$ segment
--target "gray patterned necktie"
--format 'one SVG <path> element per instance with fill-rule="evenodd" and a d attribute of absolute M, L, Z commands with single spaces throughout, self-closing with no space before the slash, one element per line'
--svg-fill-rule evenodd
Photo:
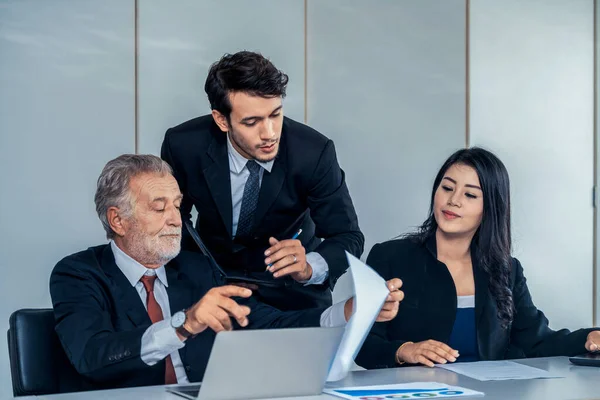
<path fill-rule="evenodd" d="M 246 236 L 251 232 L 254 222 L 254 213 L 257 206 L 260 188 L 259 183 L 259 177 L 260 165 L 253 160 L 249 160 L 246 165 L 250 173 L 244 188 L 241 207 L 236 234 L 237 237 Z"/>

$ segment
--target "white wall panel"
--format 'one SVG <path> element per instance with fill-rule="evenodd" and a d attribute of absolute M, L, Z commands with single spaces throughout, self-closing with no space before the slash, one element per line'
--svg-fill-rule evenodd
<path fill-rule="evenodd" d="M 438 1 L 412 1 L 308 0 L 308 123 L 335 141 L 339 161 L 346 174 L 348 184 L 366 240 L 364 259 L 374 243 L 387 240 L 412 229 L 426 219 L 433 180 L 439 167 L 451 153 L 465 144 L 465 92 L 466 6 L 464 0 Z M 343 279 L 334 297 L 344 296 L 349 290 L 347 279 Z"/>
<path fill-rule="evenodd" d="M 289 75 L 288 96 L 284 103 L 285 114 L 302 122 L 304 114 L 304 0 L 298 0 L 180 0 L 175 2 L 170 0 L 139 0 L 139 152 L 159 154 L 161 144 L 167 129 L 189 119 L 210 113 L 210 107 L 204 91 L 204 84 L 210 65 L 226 53 L 232 53 L 242 50 L 258 51 L 267 57 L 280 69 Z"/>
<path fill-rule="evenodd" d="M 593 176 L 593 69 L 593 2 L 589 0 L 552 0 L 508 1 L 479 0 L 470 2 L 470 32 L 471 144 L 483 146 L 493 151 L 504 161 L 511 177 L 514 253 L 522 262 L 534 302 L 545 312 L 554 328 L 591 326 L 592 322 L 593 220 L 592 196 Z"/>
<path fill-rule="evenodd" d="M 9 315 L 18 308 L 51 306 L 48 287 L 50 273 L 55 264 L 66 255 L 105 241 L 101 224 L 96 216 L 93 199 L 97 177 L 106 162 L 122 153 L 134 151 L 134 2 L 119 0 L 96 1 L 92 0 L 68 1 L 0 0 L 0 254 L 1 281 L 0 332 L 7 332 Z M 6 341 L 0 348 L 0 399 L 12 396 Z"/>

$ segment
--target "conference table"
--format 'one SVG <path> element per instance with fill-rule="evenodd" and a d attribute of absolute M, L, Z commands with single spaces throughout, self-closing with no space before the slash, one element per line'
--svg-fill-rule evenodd
<path fill-rule="evenodd" d="M 547 358 L 516 360 L 517 362 L 546 370 L 553 374 L 562 375 L 566 378 L 493 381 L 480 381 L 439 368 L 415 367 L 403 367 L 392 369 L 353 371 L 342 381 L 336 382 L 336 386 L 358 386 L 430 381 L 468 388 L 485 393 L 485 400 L 508 399 L 532 400 L 577 399 L 600 399 L 600 368 L 577 366 L 570 363 L 567 357 L 553 357 Z M 151 386 L 147 387 L 98 391 L 42 396 L 35 399 L 62 400 L 98 400 L 102 399 L 119 400 L 131 399 L 168 400 L 184 399 L 166 391 L 164 386 Z M 295 399 L 312 400 L 336 399 L 337 397 L 322 394 L 316 396 L 294 397 Z"/>

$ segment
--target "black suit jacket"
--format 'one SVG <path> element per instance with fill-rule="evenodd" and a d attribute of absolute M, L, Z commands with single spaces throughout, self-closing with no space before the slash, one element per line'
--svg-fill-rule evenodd
<path fill-rule="evenodd" d="M 430 339 L 448 343 L 456 315 L 457 295 L 453 280 L 445 264 L 437 260 L 435 236 L 425 244 L 420 244 L 408 239 L 393 240 L 374 246 L 368 257 L 367 264 L 379 272 L 384 279 L 398 277 L 402 279 L 406 299 L 401 303 L 397 317 L 389 322 L 375 324 L 367 338 L 356 360 L 358 364 L 366 368 L 386 368 L 398 366 L 395 360 L 396 350 L 406 341 L 416 342 Z M 475 312 L 479 359 L 484 360 L 496 360 L 514 357 L 518 354 L 529 357 L 564 356 L 586 353 L 585 344 L 588 333 L 593 329 L 582 329 L 572 332 L 566 329 L 554 331 L 549 328 L 547 317 L 533 305 L 520 262 L 513 258 L 510 285 L 514 302 L 515 311 L 512 325 L 506 329 L 502 328 L 497 315 L 497 306 L 488 288 L 489 276 L 474 262 L 473 268 L 475 284 Z"/>
<path fill-rule="evenodd" d="M 222 132 L 214 122 L 212 115 L 207 115 L 186 122 L 167 131 L 162 146 L 161 157 L 171 165 L 184 197 L 181 208 L 183 220 L 191 219 L 191 210 L 194 205 L 198 213 L 196 229 L 222 267 L 252 272 L 265 271 L 263 251 L 269 247 L 268 240 L 270 236 L 286 240 L 294 233 L 287 230 L 305 210 L 310 209 L 310 217 L 302 224 L 303 232 L 300 238 L 307 252 L 316 251 L 326 260 L 329 268 L 329 279 L 326 286 L 332 287 L 347 268 L 345 250 L 358 257 L 363 253 L 364 237 L 359 229 L 357 217 L 345 181 L 344 174 L 338 164 L 333 142 L 313 129 L 288 118 L 284 118 L 279 151 L 270 174 L 264 171 L 255 218 L 255 231 L 241 243 L 235 243 L 232 239 L 232 206 L 230 176 L 226 134 Z M 195 249 L 195 245 L 184 238 L 184 249 Z M 312 289 L 298 285 L 301 290 Z M 304 307 L 315 306 L 309 302 Z"/>
<path fill-rule="evenodd" d="M 137 292 L 115 263 L 110 245 L 100 245 L 66 257 L 55 266 L 50 279 L 50 289 L 56 321 L 56 332 L 71 363 L 85 379 L 82 390 L 164 384 L 165 364 L 164 360 L 150 367 L 141 360 L 141 336 L 152 323 Z M 168 285 L 167 290 L 172 314 L 194 304 L 210 289 L 222 283 L 203 256 L 197 253 L 183 252 L 166 266 Z M 248 329 L 319 326 L 322 309 L 316 309 L 285 313 L 250 299 L 238 299 L 239 303 L 251 306 Z M 188 339 L 185 346 L 178 351 L 190 381 L 201 382 L 216 333 L 208 329 L 192 339 Z"/>

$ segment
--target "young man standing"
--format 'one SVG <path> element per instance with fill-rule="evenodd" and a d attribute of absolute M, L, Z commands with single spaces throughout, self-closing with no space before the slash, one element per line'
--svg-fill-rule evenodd
<path fill-rule="evenodd" d="M 161 157 L 171 165 L 184 196 L 181 208 L 183 219 L 190 220 L 192 207 L 198 211 L 196 227 L 202 239 L 223 268 L 259 278 L 264 277 L 285 284 L 278 287 L 260 286 L 257 293 L 261 300 L 283 310 L 301 309 L 331 305 L 331 289 L 347 268 L 345 250 L 359 258 L 363 250 L 364 240 L 345 181 L 344 173 L 338 164 L 333 142 L 312 128 L 283 116 L 283 105 L 288 77 L 260 54 L 244 51 L 224 56 L 210 68 L 205 87 L 212 110 L 211 114 L 193 119 L 168 130 L 162 146 Z M 196 245 L 184 238 L 184 248 L 191 249 Z"/>

